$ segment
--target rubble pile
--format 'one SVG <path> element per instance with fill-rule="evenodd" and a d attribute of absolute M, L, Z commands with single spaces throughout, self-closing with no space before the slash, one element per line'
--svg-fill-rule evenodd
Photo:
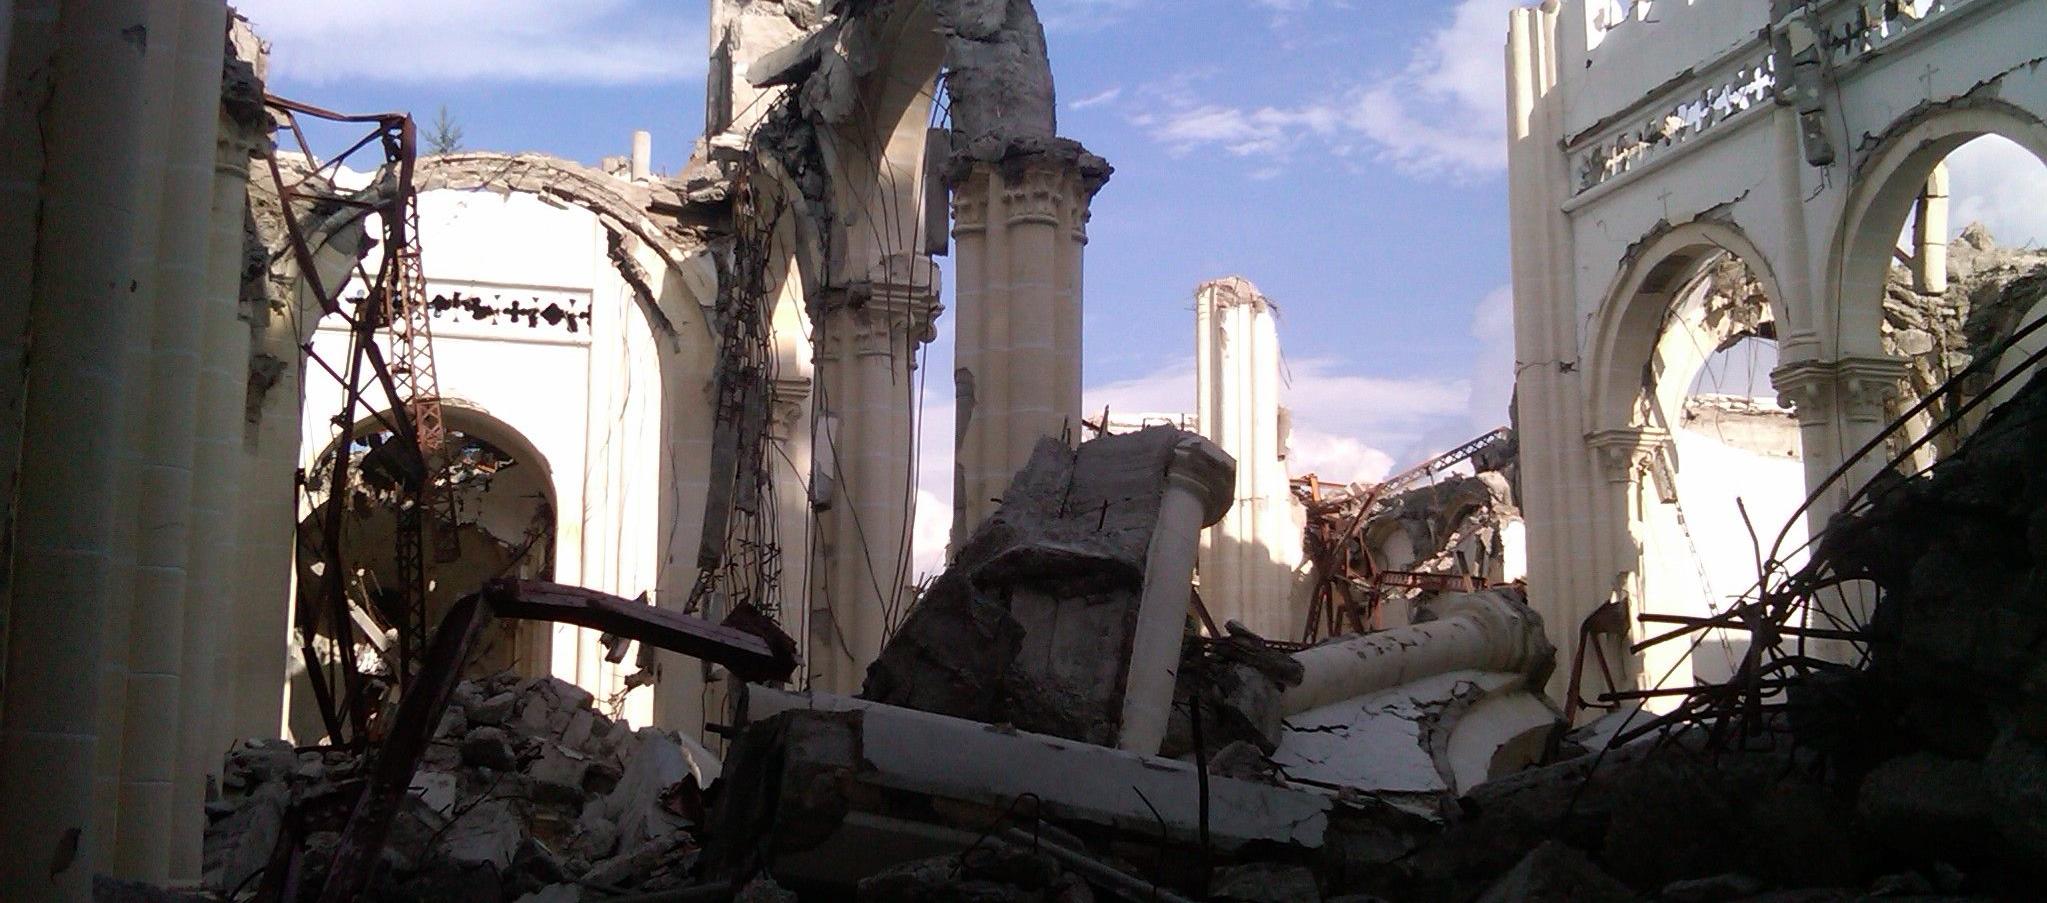
<path fill-rule="evenodd" d="M 704 790 L 718 775 L 718 761 L 687 737 L 654 728 L 633 729 L 598 712 L 591 693 L 556 678 L 525 679 L 504 673 L 460 683 L 413 780 L 364 897 L 370 900 L 460 899 L 513 901 L 533 892 L 554 903 L 578 899 L 582 888 L 652 891 L 684 885 L 697 854 Z M 292 812 L 304 817 L 302 889 L 317 894 L 342 825 L 319 824 L 315 812 L 347 812 L 358 798 L 367 768 L 364 756 L 335 749 L 297 749 L 282 739 L 240 742 L 226 757 L 221 800 L 210 807 L 205 852 L 205 885 L 222 895 L 255 890 Z"/>
<path fill-rule="evenodd" d="M 1362 540 L 1380 559 L 1385 569 L 1474 574 L 1493 580 L 1502 576 L 1504 529 L 1520 520 L 1513 483 L 1516 469 L 1510 464 L 1498 470 L 1483 470 L 1470 475 L 1447 475 L 1433 483 L 1386 498 L 1368 519 Z"/>
<path fill-rule="evenodd" d="M 1871 580 L 1882 590 L 1868 629 L 1870 661 L 1866 670 L 1823 670 L 1793 686 L 1779 732 L 1743 749 L 1713 746 L 1700 729 L 1589 755 L 1479 785 L 1464 797 L 1440 830 L 1414 835 L 1414 850 L 1358 875 L 1359 886 L 1395 899 L 1526 899 L 1558 886 L 1577 887 L 1570 900 L 1838 900 L 1903 896 L 2013 900 L 2034 895 L 2047 867 L 2047 619 L 2047 393 L 2047 380 L 2036 379 L 1925 476 L 1875 487 L 1868 508 L 1833 522 L 1813 556 L 1840 577 Z"/>

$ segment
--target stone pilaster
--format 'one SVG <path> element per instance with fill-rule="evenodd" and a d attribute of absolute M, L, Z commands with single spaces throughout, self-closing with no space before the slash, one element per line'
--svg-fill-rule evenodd
<path fill-rule="evenodd" d="M 811 567 L 809 549 L 811 514 L 808 488 L 812 471 L 813 452 L 811 443 L 812 379 L 805 377 L 774 377 L 769 386 L 770 417 L 768 425 L 770 483 L 775 497 L 775 520 L 772 526 L 781 555 L 779 620 L 785 632 L 794 637 L 807 636 L 807 614 L 802 600 L 807 599 Z"/>
<path fill-rule="evenodd" d="M 994 503 L 1042 436 L 1071 437 L 1078 432 L 1081 400 L 1082 265 L 1089 205 L 1108 173 L 1102 160 L 1077 149 L 1072 152 L 1022 153 L 998 162 L 972 162 L 952 180 L 959 301 L 955 381 L 957 403 L 953 538 L 956 545 L 994 509 Z"/>
<path fill-rule="evenodd" d="M 1795 405 L 1800 424 L 1808 487 L 1815 488 L 1839 470 L 1847 458 L 1875 438 L 1890 420 L 1890 411 L 1907 375 L 1908 363 L 1895 357 L 1865 355 L 1840 357 L 1834 360 L 1802 359 L 1783 364 L 1771 374 L 1779 395 Z M 1816 535 L 1846 504 L 1849 498 L 1880 471 L 1890 456 L 1881 447 L 1855 463 L 1820 494 L 1806 514 L 1808 533 Z M 1840 587 L 1840 592 L 1824 594 L 1814 627 L 1839 628 L 1865 622 L 1875 597 L 1869 586 L 1853 583 Z M 1828 640 L 1810 644 L 1809 653 L 1834 661 L 1851 661 L 1857 654 L 1849 643 Z"/>
<path fill-rule="evenodd" d="M 806 669 L 811 688 L 839 693 L 857 692 L 891 625 L 899 621 L 908 603 L 913 464 L 915 354 L 920 345 L 933 339 L 941 289 L 937 267 L 923 255 L 897 255 L 873 266 L 864 282 L 824 292 L 821 301 L 814 301 L 817 431 L 813 439 L 812 500 L 819 521 L 811 571 L 814 589 L 808 614 Z"/>

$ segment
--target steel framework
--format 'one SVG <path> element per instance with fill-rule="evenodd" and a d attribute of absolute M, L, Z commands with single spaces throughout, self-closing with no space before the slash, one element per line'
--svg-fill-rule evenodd
<path fill-rule="evenodd" d="M 367 739 L 373 695 L 353 654 L 357 629 L 350 611 L 342 530 L 357 423 L 372 419 L 393 436 L 379 449 L 398 474 L 397 584 L 389 611 L 369 606 L 372 617 L 383 616 L 398 636 L 392 675 L 401 689 L 409 682 L 428 635 L 426 600 L 429 567 L 425 557 L 430 511 L 451 525 L 453 497 L 436 479 L 446 447 L 418 238 L 418 216 L 413 174 L 416 155 L 416 128 L 408 113 L 343 114 L 268 95 L 265 104 L 296 145 L 303 164 L 287 168 L 274 148 L 267 162 L 279 197 L 286 242 L 324 317 L 337 317 L 349 326 L 349 357 L 340 369 L 320 357 L 309 340 L 301 347 L 309 360 L 340 381 L 344 406 L 331 420 L 340 434 L 326 472 L 327 502 L 314 543 L 320 561 L 318 590 L 299 597 L 298 624 L 311 685 L 331 739 Z M 309 219 L 338 211 L 376 216 L 381 230 L 381 258 L 373 273 L 357 258 L 349 276 L 327 285 L 320 272 Z M 367 132 L 325 160 L 316 155 L 301 118 L 342 126 L 367 126 Z M 323 634 L 335 640 L 341 697 L 315 649 L 315 639 Z M 370 185 L 357 191 L 337 184 L 336 178 L 352 160 L 367 164 L 354 169 L 373 173 Z M 454 530 L 433 530 L 439 560 L 455 558 Z M 365 400 L 373 382 L 388 404 L 380 407 Z M 341 294 L 353 283 L 365 291 L 345 304 Z"/>
<path fill-rule="evenodd" d="M 1480 588 L 1480 579 L 1467 575 L 1381 569 L 1362 535 L 1383 501 L 1421 481 L 1509 442 L 1513 434 L 1508 428 L 1498 428 L 1376 484 L 1347 486 L 1324 495 L 1325 485 L 1312 475 L 1295 481 L 1292 488 L 1307 508 L 1308 522 L 1304 538 L 1317 578 L 1301 640 L 1304 644 L 1343 634 L 1368 632 L 1378 627 L 1380 602 L 1388 588 L 1439 591 L 1470 591 Z"/>

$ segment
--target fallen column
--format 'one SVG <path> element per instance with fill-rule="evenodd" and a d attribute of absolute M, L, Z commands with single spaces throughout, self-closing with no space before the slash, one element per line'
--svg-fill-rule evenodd
<path fill-rule="evenodd" d="M 1435 618 L 1405 627 L 1349 637 L 1307 649 L 1295 654 L 1305 670 L 1302 682 L 1281 694 L 1282 708 L 1288 716 L 1456 670 L 1539 673 L 1544 680 L 1553 665 L 1554 649 L 1544 636 L 1540 618 L 1519 599 L 1517 590 L 1503 588 L 1445 597 L 1432 605 Z"/>
<path fill-rule="evenodd" d="M 1409 626 L 1337 640 L 1299 652 L 1293 657 L 1302 665 L 1303 681 L 1280 692 L 1279 704 L 1287 719 L 1272 760 L 1290 780 L 1365 791 L 1425 814 L 1440 812 L 1445 802 L 1482 783 L 1539 762 L 1563 717 L 1541 691 L 1554 662 L 1554 649 L 1544 637 L 1541 623 L 1514 586 L 1446 596 L 1420 608 L 1435 617 Z"/>

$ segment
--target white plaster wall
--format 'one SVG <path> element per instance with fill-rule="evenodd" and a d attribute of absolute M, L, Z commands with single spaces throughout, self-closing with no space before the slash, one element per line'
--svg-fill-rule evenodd
<path fill-rule="evenodd" d="M 1736 502 L 1745 507 L 1766 556 L 1778 531 L 1790 523 L 1785 550 L 1802 548 L 1807 536 L 1803 519 L 1791 520 L 1806 494 L 1804 464 L 1799 456 L 1758 452 L 1729 442 L 1709 429 L 1680 428 L 1673 433 L 1677 504 L 1665 504 L 1657 498 L 1653 484 L 1644 481 L 1644 522 L 1641 527 L 1645 550 L 1640 612 L 1703 617 L 1728 609 L 1732 597 L 1748 591 L 1757 583 L 1756 553 Z M 1684 687 L 1699 679 L 1724 680 L 1745 648 L 1745 635 L 1712 631 L 1692 655 L 1689 641 L 1663 643 L 1644 652 L 1645 685 L 1653 685 L 1670 673 L 1664 687 Z M 1636 639 L 1664 633 L 1675 625 L 1653 624 L 1639 626 Z M 1797 427 L 1788 417 L 1774 422 L 1795 448 Z M 1663 698 L 1651 702 L 1651 710 L 1664 711 L 1679 699 Z M 1793 570 L 1804 563 L 1804 554 L 1786 559 Z M 1677 523 L 1681 507 L 1685 525 Z"/>
<path fill-rule="evenodd" d="M 1573 263 L 1577 271 L 1575 309 L 1579 323 L 1592 323 L 1613 290 L 1625 256 L 1662 224 L 1686 224 L 1710 209 L 1716 219 L 1735 224 L 1762 251 L 1763 259 L 1748 262 L 1763 273 L 1775 274 L 1779 267 L 1771 252 L 1782 245 L 1786 231 L 1779 196 L 1794 189 L 1773 162 L 1777 144 L 1767 116 L 1718 126 L 1727 132 L 1707 132 L 1713 140 L 1688 152 L 1680 165 L 1669 165 L 1649 177 L 1595 188 L 1585 194 L 1603 192 L 1594 203 L 1575 211 L 1570 220 Z"/>
<path fill-rule="evenodd" d="M 607 259 L 605 235 L 595 216 L 581 209 L 554 207 L 531 195 L 441 190 L 420 197 L 420 240 L 429 296 L 459 292 L 501 307 L 513 304 L 589 311 L 574 332 L 542 322 L 531 327 L 501 314 L 494 323 L 456 309 L 434 317 L 436 371 L 445 402 L 482 412 L 512 428 L 548 461 L 557 511 L 555 580 L 631 597 L 655 591 L 661 563 L 659 518 L 663 389 L 659 346 L 632 292 Z M 552 673 L 608 699 L 636 666 L 606 664 L 595 631 L 552 624 Z M 341 386 L 314 367 L 307 384 L 301 462 L 307 467 L 332 443 L 336 433 L 327 419 L 341 407 Z M 347 334 L 332 321 L 321 324 L 313 339 L 314 351 L 339 368 L 347 357 Z M 627 697 L 623 714 L 634 724 L 652 723 L 652 693 L 642 688 Z M 700 493 L 687 503 L 701 506 Z"/>
<path fill-rule="evenodd" d="M 1689 69 L 1702 67 L 1753 38 L 1769 17 L 1770 0 L 1589 0 L 1576 6 L 1582 26 L 1583 54 L 1567 54 L 1563 81 L 1570 109 L 1565 128 L 1573 135 L 1589 127 L 1610 111 L 1619 110 Z M 1602 10 L 1610 10 L 1608 21 L 1622 23 L 1603 31 L 1595 24 Z"/>

